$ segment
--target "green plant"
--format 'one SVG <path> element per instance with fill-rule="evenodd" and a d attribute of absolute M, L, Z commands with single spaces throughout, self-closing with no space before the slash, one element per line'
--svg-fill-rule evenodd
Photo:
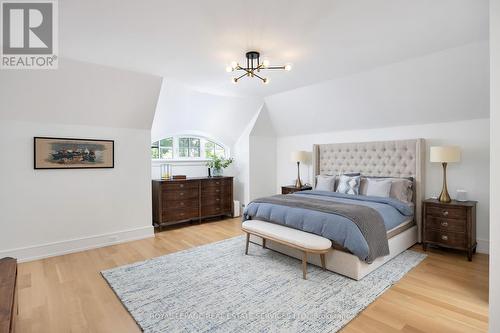
<path fill-rule="evenodd" d="M 209 160 L 206 164 L 207 167 L 218 170 L 224 169 L 228 167 L 233 161 L 233 159 L 232 158 L 226 159 L 222 157 L 214 156 L 212 156 L 210 162 Z"/>

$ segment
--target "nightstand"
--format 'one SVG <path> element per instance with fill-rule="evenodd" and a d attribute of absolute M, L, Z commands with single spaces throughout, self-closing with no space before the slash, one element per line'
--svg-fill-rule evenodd
<path fill-rule="evenodd" d="M 476 251 L 477 244 L 476 239 L 476 210 L 477 202 L 473 201 L 459 202 L 454 200 L 449 203 L 443 203 L 435 199 L 428 199 L 423 201 L 423 249 L 426 250 L 429 244 L 466 251 L 468 260 L 472 261 L 472 256 Z"/>
<path fill-rule="evenodd" d="M 298 188 L 293 185 L 290 185 L 286 186 L 281 186 L 282 194 L 288 194 L 300 191 L 308 190 L 312 190 L 312 187 L 310 186 L 305 185 L 300 188 Z"/>

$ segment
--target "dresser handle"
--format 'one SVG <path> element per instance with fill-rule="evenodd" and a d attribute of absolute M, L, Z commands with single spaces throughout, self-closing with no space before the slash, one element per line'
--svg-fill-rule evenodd
<path fill-rule="evenodd" d="M 183 188 L 184 186 L 184 184 L 180 184 L 180 187 Z"/>
<path fill-rule="evenodd" d="M 183 196 L 184 194 L 184 192 L 180 192 L 179 195 Z"/>
<path fill-rule="evenodd" d="M 444 235 L 443 236 L 442 234 L 441 239 L 447 241 L 448 240 L 448 236 Z"/>
<path fill-rule="evenodd" d="M 219 190 L 216 190 L 216 192 L 219 192 Z"/>
<path fill-rule="evenodd" d="M 447 211 L 443 211 L 443 216 L 448 216 L 449 214 L 449 212 Z"/>
<path fill-rule="evenodd" d="M 448 222 L 441 222 L 441 226 L 446 227 L 448 226 Z"/>
<path fill-rule="evenodd" d="M 216 197 L 216 201 L 219 201 L 221 199 L 217 198 Z"/>

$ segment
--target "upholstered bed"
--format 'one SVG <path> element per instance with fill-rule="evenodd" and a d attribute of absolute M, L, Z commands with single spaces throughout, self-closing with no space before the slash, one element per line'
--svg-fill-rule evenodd
<path fill-rule="evenodd" d="M 364 256 L 364 246 L 362 237 L 356 236 L 356 226 L 346 229 L 349 223 L 342 224 L 342 216 L 336 216 L 322 212 L 307 212 L 293 205 L 283 206 L 269 204 L 269 202 L 251 203 L 245 214 L 253 215 L 255 219 L 260 219 L 285 225 L 322 235 L 334 241 L 348 244 L 348 249 L 337 246 L 327 254 L 327 269 L 358 280 L 363 277 L 420 240 L 421 216 L 421 203 L 424 191 L 424 163 L 425 147 L 423 139 L 407 140 L 313 145 L 313 178 L 319 175 L 337 175 L 347 173 L 360 173 L 366 177 L 384 177 L 409 178 L 413 180 L 412 210 L 411 214 L 403 214 L 395 219 L 396 213 L 387 210 L 405 212 L 390 200 L 380 200 L 363 196 L 359 204 L 369 206 L 378 211 L 384 218 L 388 248 L 386 255 L 375 257 L 368 261 Z M 314 198 L 326 205 L 328 200 L 335 202 L 358 204 L 356 196 L 341 196 L 337 194 L 311 190 L 310 193 L 300 193 L 289 196 L 289 200 L 303 200 L 307 197 Z M 277 243 L 269 242 L 267 247 L 298 258 L 302 256 L 300 252 Z M 320 265 L 319 258 L 311 257 L 309 263 Z M 301 217 L 300 228 L 292 223 Z M 253 237 L 252 241 L 260 243 L 260 239 Z M 349 238 L 337 234 L 345 233 Z M 392 224 L 394 219 L 398 222 Z"/>

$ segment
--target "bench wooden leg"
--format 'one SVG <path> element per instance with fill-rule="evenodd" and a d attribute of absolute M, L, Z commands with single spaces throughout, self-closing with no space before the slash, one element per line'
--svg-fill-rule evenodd
<path fill-rule="evenodd" d="M 302 264 L 303 270 L 303 279 L 306 279 L 307 269 L 307 252 L 304 251 L 303 254 Z"/>
<path fill-rule="evenodd" d="M 322 267 L 325 272 L 326 270 L 326 260 L 324 252 L 323 254 L 320 254 L 321 262 Z"/>
<path fill-rule="evenodd" d="M 262 238 L 262 248 L 265 249 L 266 247 L 266 239 L 264 238 Z"/>
<path fill-rule="evenodd" d="M 249 242 L 250 238 L 250 234 L 248 232 L 246 235 L 246 244 L 245 255 L 248 255 Z"/>

